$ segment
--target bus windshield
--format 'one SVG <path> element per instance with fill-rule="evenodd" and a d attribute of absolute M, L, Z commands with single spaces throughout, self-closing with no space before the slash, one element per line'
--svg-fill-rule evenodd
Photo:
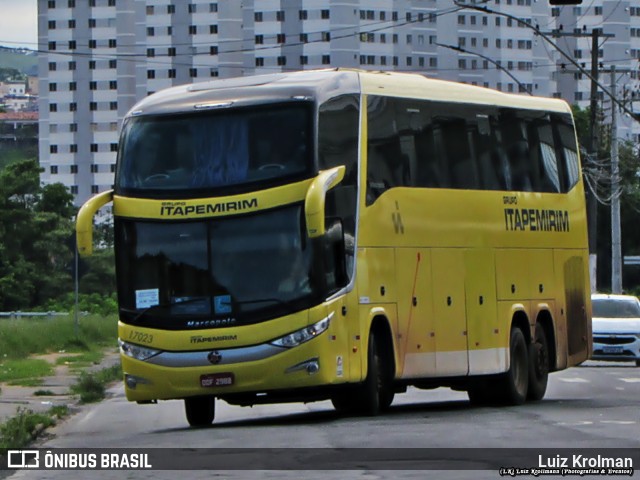
<path fill-rule="evenodd" d="M 242 216 L 199 222 L 182 222 L 162 223 L 119 219 L 115 224 L 117 239 L 123 247 L 117 253 L 119 297 L 123 321 L 158 328 L 212 327 L 252 323 L 310 306 L 318 294 L 312 266 L 312 247 L 303 234 L 302 206 L 298 204 L 252 216 Z"/>
<path fill-rule="evenodd" d="M 273 183 L 275 179 L 310 176 L 313 162 L 311 139 L 311 107 L 303 102 L 276 106 L 217 110 L 177 115 L 155 115 L 132 117 L 124 125 L 115 186 L 117 193 L 155 192 L 159 195 L 174 195 L 178 191 L 185 191 L 191 197 L 214 190 L 265 181 Z"/>

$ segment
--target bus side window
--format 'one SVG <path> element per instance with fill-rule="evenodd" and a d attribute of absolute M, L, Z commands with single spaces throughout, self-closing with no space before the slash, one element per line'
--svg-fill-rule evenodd
<path fill-rule="evenodd" d="M 470 189 L 477 189 L 479 185 L 477 169 L 476 165 L 472 156 L 469 144 L 466 123 L 464 119 L 460 118 L 456 118 L 446 122 L 443 126 L 446 154 L 449 164 L 453 188 Z"/>
<path fill-rule="evenodd" d="M 529 146 L 521 119 L 518 118 L 511 112 L 507 110 L 502 112 L 500 118 L 503 147 L 507 157 L 511 176 L 511 189 L 518 191 L 532 191 L 530 175 L 529 150 Z"/>
<path fill-rule="evenodd" d="M 543 191 L 556 192 L 560 192 L 560 184 L 555 145 L 551 125 L 547 122 L 539 124 L 537 129 L 538 145 L 540 152 L 540 157 L 542 176 L 542 182 L 547 188 Z"/>
<path fill-rule="evenodd" d="M 564 180 L 563 185 L 563 191 L 569 191 L 579 181 L 579 164 L 576 144 L 575 135 L 568 118 L 564 118 L 558 115 L 553 115 L 554 125 L 557 130 L 557 137 L 559 141 L 562 161 L 561 162 Z"/>
<path fill-rule="evenodd" d="M 496 141 L 490 119 L 490 115 L 485 114 L 476 115 L 477 126 L 477 133 L 473 135 L 478 168 L 481 182 L 481 188 L 488 190 L 498 190 L 502 189 L 495 163 L 494 164 L 495 157 L 494 153 L 496 149 L 495 145 Z"/>

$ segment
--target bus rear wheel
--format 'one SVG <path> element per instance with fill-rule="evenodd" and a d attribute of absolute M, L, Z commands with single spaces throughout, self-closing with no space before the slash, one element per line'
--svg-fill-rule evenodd
<path fill-rule="evenodd" d="M 528 400 L 539 401 L 544 397 L 547 387 L 550 361 L 548 344 L 544 328 L 539 322 L 535 328 L 534 340 L 529 347 L 529 373 Z"/>
<path fill-rule="evenodd" d="M 528 346 L 523 333 L 518 327 L 512 327 L 510 337 L 510 366 L 508 371 L 498 377 L 499 397 L 501 403 L 509 405 L 521 405 L 526 401 L 528 392 L 529 378 L 529 371 Z"/>
<path fill-rule="evenodd" d="M 211 396 L 200 396 L 196 397 L 189 397 L 184 399 L 186 417 L 188 422 L 191 427 L 200 428 L 208 426 L 213 422 L 215 415 L 215 397 Z"/>

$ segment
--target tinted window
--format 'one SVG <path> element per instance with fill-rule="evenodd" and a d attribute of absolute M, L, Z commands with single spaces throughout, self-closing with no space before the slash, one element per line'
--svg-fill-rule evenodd
<path fill-rule="evenodd" d="M 475 105 L 372 96 L 368 98 L 367 204 L 371 204 L 387 189 L 399 186 L 520 191 L 554 192 L 567 191 L 579 181 L 579 164 L 574 133 L 569 115 Z"/>
<path fill-rule="evenodd" d="M 188 115 L 173 115 L 131 118 L 124 126 L 116 185 L 117 190 L 153 192 L 168 195 L 175 195 L 174 191 L 189 190 L 189 196 L 195 196 L 200 189 L 205 196 L 208 191 L 237 185 L 310 174 L 312 167 L 311 120 L 310 105 L 292 105 L 263 107 L 255 109 L 224 110 Z"/>

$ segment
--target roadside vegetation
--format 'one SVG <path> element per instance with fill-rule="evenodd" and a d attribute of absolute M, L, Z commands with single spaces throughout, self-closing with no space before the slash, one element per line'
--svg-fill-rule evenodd
<path fill-rule="evenodd" d="M 4 454 L 8 448 L 17 449 L 25 447 L 32 443 L 35 439 L 43 433 L 46 428 L 53 426 L 61 419 L 68 415 L 68 408 L 65 406 L 56 406 L 43 413 L 36 413 L 31 410 L 25 409 L 18 409 L 16 415 L 0 425 L 0 454 Z"/>

